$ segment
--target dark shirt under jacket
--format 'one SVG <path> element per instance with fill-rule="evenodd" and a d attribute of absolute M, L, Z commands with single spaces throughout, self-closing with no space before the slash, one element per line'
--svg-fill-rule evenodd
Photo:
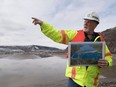
<path fill-rule="evenodd" d="M 90 38 L 86 35 L 88 34 L 84 32 L 85 34 L 85 42 L 94 42 L 95 39 L 98 35 L 99 37 L 99 34 L 95 32 L 92 34 L 92 39 L 88 39 Z M 88 66 L 86 66 L 86 71 L 88 68 Z M 96 41 L 100 41 L 100 37 L 99 39 Z"/>

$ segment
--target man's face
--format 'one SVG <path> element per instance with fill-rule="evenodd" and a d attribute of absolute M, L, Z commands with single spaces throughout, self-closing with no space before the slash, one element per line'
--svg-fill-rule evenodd
<path fill-rule="evenodd" d="M 85 19 L 84 22 L 84 31 L 87 32 L 93 32 L 97 25 L 97 23 L 96 22 L 91 20 Z"/>

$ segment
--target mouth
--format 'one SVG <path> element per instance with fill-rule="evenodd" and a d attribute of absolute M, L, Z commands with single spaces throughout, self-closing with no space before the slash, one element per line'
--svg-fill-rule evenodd
<path fill-rule="evenodd" d="M 85 30 L 87 27 L 88 26 L 84 26 Z"/>
<path fill-rule="evenodd" d="M 87 29 L 89 27 L 85 26 L 84 25 L 84 29 Z"/>

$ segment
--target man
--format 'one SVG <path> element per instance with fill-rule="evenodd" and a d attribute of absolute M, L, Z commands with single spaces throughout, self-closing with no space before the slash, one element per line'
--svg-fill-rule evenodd
<path fill-rule="evenodd" d="M 95 29 L 99 23 L 99 19 L 98 15 L 94 12 L 92 12 L 88 14 L 84 17 L 84 26 L 83 30 L 77 30 L 79 31 L 73 30 L 58 30 L 54 29 L 54 27 L 47 23 L 40 20 L 36 18 L 32 18 L 35 25 L 39 24 L 41 28 L 41 30 L 46 36 L 50 38 L 56 42 L 66 44 L 68 45 L 69 42 L 91 42 L 89 41 L 93 42 L 104 41 L 103 37 L 98 33 L 94 32 Z M 100 68 L 112 66 L 112 56 L 110 52 L 109 51 L 108 47 L 106 45 L 105 50 L 105 58 L 99 60 L 97 66 L 82 66 L 70 67 L 67 65 L 66 73 L 66 77 L 70 78 L 68 79 L 68 83 L 67 87 L 98 87 L 98 82 L 100 70 Z"/>

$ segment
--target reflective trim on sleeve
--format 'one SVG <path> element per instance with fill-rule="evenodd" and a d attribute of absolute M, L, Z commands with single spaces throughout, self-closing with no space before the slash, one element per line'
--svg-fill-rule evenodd
<path fill-rule="evenodd" d="M 106 56 L 111 56 L 113 55 L 109 52 L 104 55 Z"/>
<path fill-rule="evenodd" d="M 98 82 L 98 80 L 99 72 L 94 79 L 94 85 L 96 86 Z"/>
<path fill-rule="evenodd" d="M 66 44 L 66 34 L 64 30 L 61 30 L 62 36 L 62 43 L 65 44 Z"/>
<path fill-rule="evenodd" d="M 76 67 L 72 67 L 72 74 L 71 78 L 75 78 L 76 76 Z"/>

